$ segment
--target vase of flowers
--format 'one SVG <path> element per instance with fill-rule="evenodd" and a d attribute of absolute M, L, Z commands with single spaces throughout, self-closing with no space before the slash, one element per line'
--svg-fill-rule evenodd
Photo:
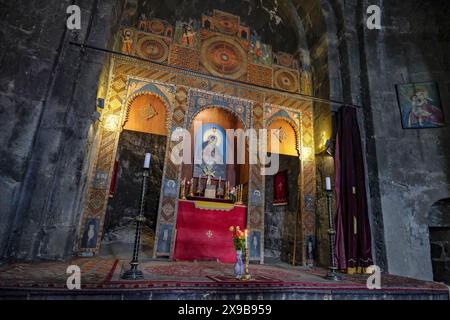
<path fill-rule="evenodd" d="M 236 262 L 234 266 L 234 272 L 237 279 L 241 279 L 243 277 L 244 273 L 244 269 L 243 256 L 245 253 L 246 248 L 245 245 L 245 233 L 241 231 L 239 226 L 231 226 L 229 229 L 232 234 L 233 241 L 234 247 L 236 251 Z"/>

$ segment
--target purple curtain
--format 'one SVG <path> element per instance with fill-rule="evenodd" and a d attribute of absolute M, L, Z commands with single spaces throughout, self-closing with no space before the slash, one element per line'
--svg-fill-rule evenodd
<path fill-rule="evenodd" d="M 335 153 L 335 179 L 336 211 L 335 224 L 336 228 L 335 241 L 336 250 L 335 257 L 338 269 L 359 268 L 365 268 L 373 264 L 371 249 L 371 235 L 368 215 L 365 182 L 363 158 L 360 133 L 357 121 L 356 109 L 350 107 L 342 106 L 337 114 L 337 131 Z"/>

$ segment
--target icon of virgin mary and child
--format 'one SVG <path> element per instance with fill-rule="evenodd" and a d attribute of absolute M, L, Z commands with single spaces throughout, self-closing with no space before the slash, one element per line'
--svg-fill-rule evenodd
<path fill-rule="evenodd" d="M 438 102 L 436 102 L 431 98 L 427 89 L 423 88 L 418 88 L 413 91 L 409 98 L 409 107 L 410 111 L 403 114 L 403 122 L 405 127 L 410 128 L 426 128 L 439 127 L 444 125 L 443 114 Z"/>

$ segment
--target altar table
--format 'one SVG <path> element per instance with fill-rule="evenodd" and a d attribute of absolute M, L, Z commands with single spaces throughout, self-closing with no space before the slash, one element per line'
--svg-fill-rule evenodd
<path fill-rule="evenodd" d="M 246 226 L 246 206 L 214 202 L 183 200 L 179 200 L 176 230 L 176 239 L 173 257 L 176 260 L 218 260 L 222 262 L 234 263 L 236 259 L 236 255 L 233 244 L 232 234 L 229 230 L 229 226 L 239 226 L 243 231 Z"/>

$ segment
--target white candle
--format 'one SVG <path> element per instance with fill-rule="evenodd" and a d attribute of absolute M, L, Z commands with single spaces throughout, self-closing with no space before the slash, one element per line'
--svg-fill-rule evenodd
<path fill-rule="evenodd" d="M 327 191 L 331 191 L 331 179 L 330 177 L 326 177 L 325 181 L 326 183 L 326 189 Z"/>
<path fill-rule="evenodd" d="M 248 232 L 246 228 L 245 230 L 245 248 L 247 252 L 248 249 Z"/>
<path fill-rule="evenodd" d="M 151 154 L 150 153 L 146 153 L 145 155 L 144 166 L 145 169 L 149 169 L 150 167 Z"/>

